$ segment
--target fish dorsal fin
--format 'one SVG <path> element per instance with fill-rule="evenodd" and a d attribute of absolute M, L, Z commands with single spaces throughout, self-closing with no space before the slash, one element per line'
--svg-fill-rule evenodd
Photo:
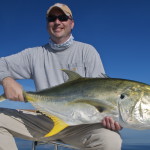
<path fill-rule="evenodd" d="M 73 71 L 68 70 L 64 69 L 61 70 L 63 71 L 67 74 L 69 78 L 68 81 L 72 81 L 77 79 L 82 78 L 79 74 Z"/>
<path fill-rule="evenodd" d="M 48 116 L 48 117 L 53 120 L 54 124 L 54 126 L 51 131 L 44 136 L 45 137 L 53 136 L 54 135 L 58 133 L 64 129 L 69 126 L 69 125 L 64 122 L 64 121 L 60 119 L 55 116 L 51 115 Z"/>

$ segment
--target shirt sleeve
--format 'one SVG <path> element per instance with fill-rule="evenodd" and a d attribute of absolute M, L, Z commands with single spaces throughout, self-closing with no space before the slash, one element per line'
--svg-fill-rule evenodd
<path fill-rule="evenodd" d="M 85 63 L 86 73 L 86 77 L 93 77 L 91 78 L 96 77 L 104 78 L 105 76 L 105 72 L 102 62 L 100 55 L 93 46 L 91 46 L 90 44 L 89 49 L 86 56 L 85 61 L 86 59 Z"/>
<path fill-rule="evenodd" d="M 31 70 L 32 60 L 28 49 L 25 50 L 19 53 L 5 57 L 0 58 L 0 83 L 1 83 L 3 79 L 7 77 L 11 77 L 15 79 L 30 79 L 32 75 Z"/>

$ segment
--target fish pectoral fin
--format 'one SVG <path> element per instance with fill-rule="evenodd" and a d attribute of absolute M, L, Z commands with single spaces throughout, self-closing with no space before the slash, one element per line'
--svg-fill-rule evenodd
<path fill-rule="evenodd" d="M 103 106 L 95 106 L 97 110 L 101 113 L 105 112 L 106 110 L 107 112 L 107 108 Z"/>
<path fill-rule="evenodd" d="M 90 99 L 86 98 L 88 99 L 81 99 L 73 100 L 75 101 L 68 103 L 71 104 L 75 103 L 73 104 L 78 103 L 84 103 L 95 107 L 100 113 L 104 112 L 109 111 L 113 108 L 111 104 L 109 104 L 104 101 L 102 101 L 94 99 Z"/>
<path fill-rule="evenodd" d="M 58 133 L 70 125 L 67 124 L 62 120 L 56 117 L 57 116 L 49 115 L 51 116 L 47 116 L 52 119 L 54 123 L 54 126 L 51 131 L 44 136 L 45 137 L 53 136 L 54 135 Z"/>
<path fill-rule="evenodd" d="M 104 103 L 99 104 L 101 103 L 93 103 L 92 105 L 101 113 L 108 112 L 112 110 L 114 108 L 112 106 Z"/>

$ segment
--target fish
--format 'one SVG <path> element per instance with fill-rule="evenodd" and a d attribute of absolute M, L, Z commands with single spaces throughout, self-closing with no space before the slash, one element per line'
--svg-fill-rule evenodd
<path fill-rule="evenodd" d="M 84 124 L 93 124 L 101 122 L 103 118 L 107 116 L 112 117 L 116 121 L 124 128 L 138 129 L 139 130 L 150 129 L 150 85 L 140 82 L 131 80 L 114 78 L 89 78 L 80 76 L 79 74 L 73 71 L 67 70 L 61 70 L 69 76 L 67 82 L 61 84 L 54 87 L 35 92 L 29 91 L 30 92 L 23 91 L 24 98 L 34 106 L 38 110 L 42 113 L 51 118 L 54 123 L 54 127 L 43 137 L 49 137 L 57 134 L 66 128 L 70 126 L 74 126 Z M 4 94 L 0 96 L 0 100 L 6 99 Z"/>

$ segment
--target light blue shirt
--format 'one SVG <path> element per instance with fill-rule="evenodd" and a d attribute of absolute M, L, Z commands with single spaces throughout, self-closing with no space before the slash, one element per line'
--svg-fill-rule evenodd
<path fill-rule="evenodd" d="M 103 66 L 100 56 L 94 47 L 88 44 L 76 41 L 73 41 L 72 45 L 68 48 L 64 50 L 60 51 L 56 51 L 52 49 L 51 48 L 49 44 L 47 44 L 43 46 L 26 49 L 16 54 L 6 57 L 4 57 L 0 58 L 0 80 L 1 82 L 4 78 L 9 76 L 15 79 L 33 79 L 35 84 L 36 89 L 39 90 L 58 85 L 59 84 L 64 83 L 67 79 L 67 75 L 60 69 L 65 69 L 72 70 L 80 74 L 81 76 L 86 77 L 104 77 L 105 72 Z"/>

